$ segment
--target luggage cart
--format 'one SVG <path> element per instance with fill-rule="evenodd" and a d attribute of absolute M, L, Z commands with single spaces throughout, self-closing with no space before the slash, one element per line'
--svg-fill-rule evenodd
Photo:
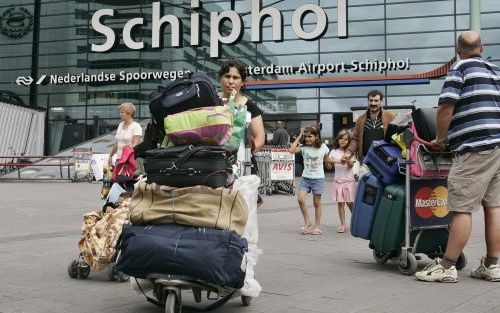
<path fill-rule="evenodd" d="M 289 152 L 287 147 L 281 146 L 266 146 L 258 151 L 256 155 L 259 171 L 259 175 L 262 180 L 262 185 L 264 187 L 260 189 L 260 193 L 270 195 L 275 191 L 279 191 L 287 193 L 291 195 L 295 195 L 295 188 L 294 184 L 295 172 L 295 155 Z"/>
<path fill-rule="evenodd" d="M 165 313 L 182 313 L 182 290 L 188 290 L 192 291 L 193 297 L 196 303 L 201 303 L 203 300 L 202 293 L 206 292 L 206 299 L 212 302 L 201 311 L 209 311 L 217 308 L 221 306 L 231 299 L 240 297 L 243 306 L 249 306 L 254 298 L 241 295 L 237 289 L 226 287 L 222 287 L 197 279 L 191 277 L 178 275 L 158 274 L 147 274 L 146 279 L 153 285 L 152 292 L 147 292 L 142 289 L 140 283 L 136 283 L 148 301 L 160 307 L 164 307 Z"/>
<path fill-rule="evenodd" d="M 85 260 L 82 253 L 80 253 L 77 259 L 72 260 L 68 266 L 68 273 L 69 277 L 74 278 L 86 279 L 89 277 L 91 268 L 89 264 Z M 117 270 L 115 266 L 116 254 L 113 261 L 109 264 L 106 270 L 107 272 L 108 280 L 111 281 L 125 282 L 129 280 L 129 275 Z"/>
<path fill-rule="evenodd" d="M 74 161 L 74 173 L 72 178 L 72 182 L 85 181 L 92 183 L 94 177 L 91 164 L 92 148 L 75 148 L 72 150 Z"/>
<path fill-rule="evenodd" d="M 405 175 L 405 209 L 404 242 L 398 254 L 383 253 L 373 250 L 373 256 L 376 262 L 380 264 L 384 264 L 391 259 L 399 263 L 398 268 L 402 274 L 410 276 L 414 274 L 417 270 L 417 261 L 420 257 L 419 247 L 425 243 L 420 242 L 422 238 L 427 232 L 441 230 L 446 231 L 446 239 L 451 221 L 451 216 L 446 206 L 447 190 L 446 176 L 420 177 L 412 177 L 410 167 L 413 162 L 410 158 L 410 146 L 414 139 L 414 134 L 409 128 L 403 134 L 406 147 L 406 159 L 400 162 L 401 173 Z M 444 256 L 446 245 L 426 254 L 431 258 Z M 465 255 L 462 251 L 455 267 L 459 270 L 464 268 L 467 262 Z M 431 154 L 442 154 L 451 152 L 435 152 L 428 150 L 427 152 Z M 421 141 L 424 145 L 429 143 L 422 140 L 415 136 L 415 140 Z"/>

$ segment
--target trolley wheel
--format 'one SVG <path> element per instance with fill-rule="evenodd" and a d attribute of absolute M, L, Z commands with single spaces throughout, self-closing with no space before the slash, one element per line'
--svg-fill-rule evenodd
<path fill-rule="evenodd" d="M 253 298 L 249 296 L 243 296 L 242 294 L 241 298 L 243 307 L 244 306 L 249 306 L 251 303 Z"/>
<path fill-rule="evenodd" d="M 409 253 L 407 255 L 406 266 L 402 266 L 401 262 L 398 267 L 399 267 L 400 272 L 404 275 L 410 276 L 416 273 L 417 269 L 417 261 L 414 255 L 415 254 Z"/>
<path fill-rule="evenodd" d="M 272 188 L 270 187 L 268 188 L 266 188 L 266 195 L 269 195 L 267 196 L 272 195 Z"/>
<path fill-rule="evenodd" d="M 259 188 L 259 192 L 261 195 L 265 195 L 266 191 L 266 189 L 264 188 Z"/>
<path fill-rule="evenodd" d="M 389 260 L 390 254 L 391 253 L 384 253 L 374 250 L 373 251 L 373 256 L 377 264 L 384 264 Z"/>
<path fill-rule="evenodd" d="M 202 300 L 202 292 L 201 288 L 197 287 L 193 287 L 192 290 L 195 302 L 198 303 L 200 303 Z"/>
<path fill-rule="evenodd" d="M 72 260 L 68 267 L 68 273 L 69 277 L 73 278 L 77 278 L 78 276 L 78 260 Z"/>
<path fill-rule="evenodd" d="M 120 271 L 116 271 L 117 273 L 117 280 L 120 282 L 126 282 L 128 281 L 130 277 L 129 275 L 124 273 Z"/>
<path fill-rule="evenodd" d="M 462 252 L 459 256 L 456 263 L 456 269 L 458 270 L 462 270 L 467 264 L 467 259 L 464 253 Z"/>
<path fill-rule="evenodd" d="M 90 271 L 90 266 L 86 265 L 87 266 L 78 266 L 77 270 L 78 272 L 78 277 L 81 279 L 87 279 L 89 277 Z"/>
<path fill-rule="evenodd" d="M 177 303 L 178 301 L 176 294 L 174 291 L 169 291 L 165 303 L 165 313 L 179 313 L 181 312 L 181 308 L 180 304 Z"/>
<path fill-rule="evenodd" d="M 110 281 L 116 281 L 118 278 L 118 274 L 115 268 L 115 262 L 111 262 L 108 267 L 107 270 L 107 274 L 109 282 Z"/>
<path fill-rule="evenodd" d="M 87 181 L 90 183 L 92 183 L 94 178 L 92 174 L 89 174 L 87 178 Z"/>

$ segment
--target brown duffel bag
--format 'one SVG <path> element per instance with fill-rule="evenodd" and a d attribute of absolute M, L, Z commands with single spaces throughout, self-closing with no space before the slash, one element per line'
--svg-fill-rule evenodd
<path fill-rule="evenodd" d="M 226 230 L 234 230 L 241 236 L 244 232 L 249 210 L 245 199 L 240 192 L 221 187 L 216 189 L 202 185 L 190 187 L 177 188 L 161 185 L 155 183 L 147 184 L 145 180 L 141 180 L 137 185 L 129 205 L 130 215 L 130 221 L 136 225 L 174 223 L 199 227 Z"/>

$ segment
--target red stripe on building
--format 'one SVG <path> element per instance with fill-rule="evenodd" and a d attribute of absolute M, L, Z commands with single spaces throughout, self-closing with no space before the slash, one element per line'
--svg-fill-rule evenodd
<path fill-rule="evenodd" d="M 423 73 L 411 74 L 398 74 L 394 75 L 372 76 L 331 77 L 320 78 L 304 79 L 273 80 L 257 81 L 248 81 L 244 84 L 248 86 L 255 85 L 265 85 L 284 84 L 307 83 L 330 82 L 338 82 L 361 81 L 393 80 L 413 79 L 432 78 L 436 78 L 441 77 L 446 75 L 451 65 L 455 62 L 456 58 L 452 58 L 452 59 L 438 68 L 428 72 Z"/>

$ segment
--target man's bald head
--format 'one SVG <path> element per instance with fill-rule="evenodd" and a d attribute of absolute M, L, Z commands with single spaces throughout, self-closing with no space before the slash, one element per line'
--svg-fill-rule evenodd
<path fill-rule="evenodd" d="M 461 59 L 469 57 L 473 55 L 479 54 L 483 51 L 483 47 L 481 41 L 479 33 L 472 31 L 463 31 L 459 36 L 457 42 L 457 51 Z"/>

